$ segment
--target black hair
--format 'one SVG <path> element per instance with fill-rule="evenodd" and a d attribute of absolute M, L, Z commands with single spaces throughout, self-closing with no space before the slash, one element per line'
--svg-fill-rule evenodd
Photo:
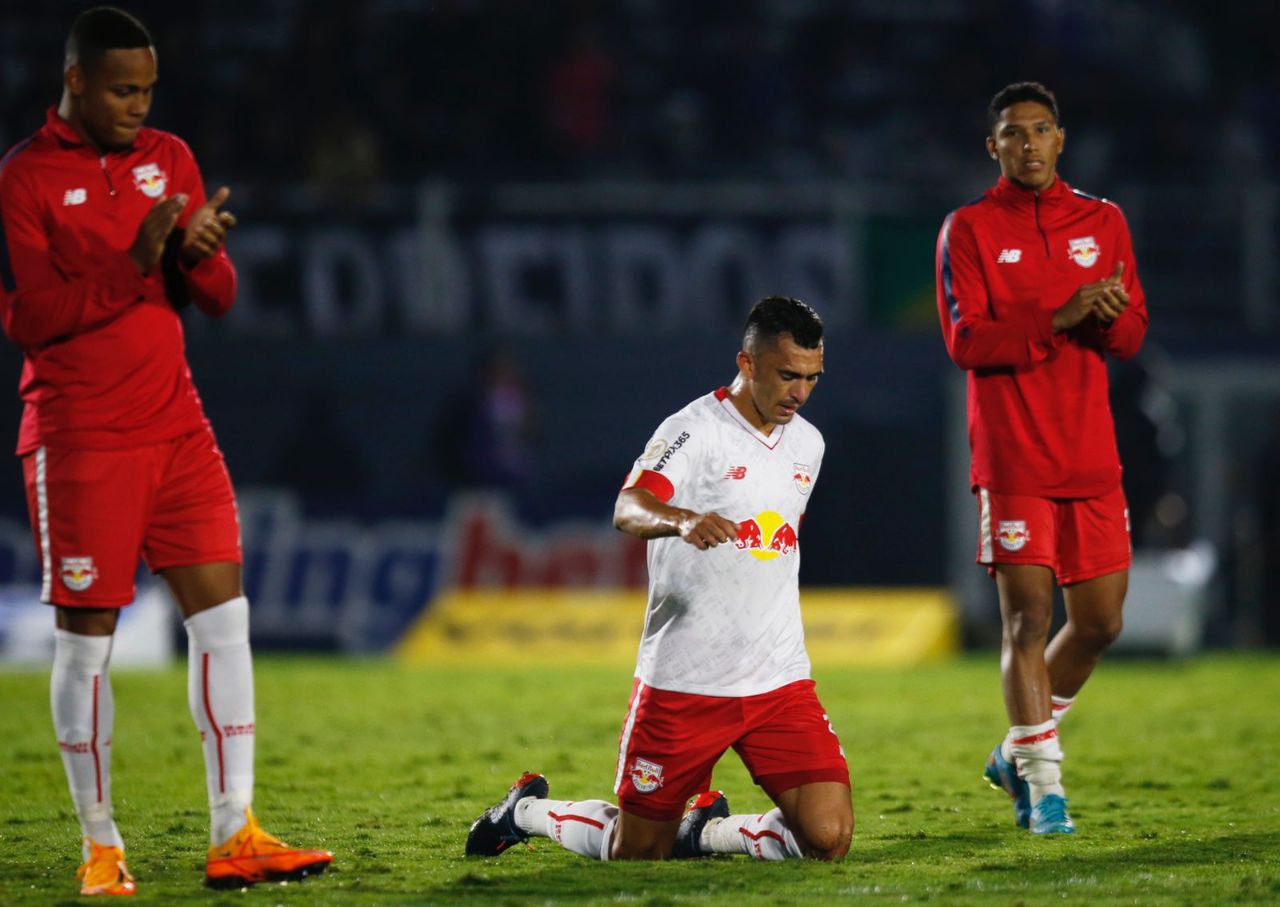
<path fill-rule="evenodd" d="M 1019 102 L 1032 101 L 1043 105 L 1051 111 L 1056 125 L 1061 126 L 1061 120 L 1057 100 L 1053 92 L 1041 83 L 1029 81 L 1012 83 L 1001 89 L 992 99 L 988 108 L 988 129 L 993 130 L 1000 118 L 1001 112 L 1008 107 Z"/>
<path fill-rule="evenodd" d="M 97 65 L 108 51 L 118 49 L 152 48 L 154 42 L 146 27 L 135 17 L 120 9 L 108 5 L 87 10 L 76 17 L 71 26 L 65 48 L 65 67 L 77 63 L 85 72 Z"/>
<path fill-rule="evenodd" d="M 816 349 L 822 341 L 823 326 L 820 318 L 813 308 L 800 300 L 783 296 L 768 296 L 755 303 L 746 320 L 743 344 L 744 349 L 750 350 L 763 340 L 775 341 L 781 335 L 788 334 L 798 346 L 808 349 Z"/>

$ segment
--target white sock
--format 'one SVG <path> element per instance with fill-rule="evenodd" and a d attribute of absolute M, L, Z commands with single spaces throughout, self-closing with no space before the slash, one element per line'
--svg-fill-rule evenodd
<path fill-rule="evenodd" d="M 184 621 L 189 640 L 188 698 L 191 713 L 201 734 L 211 815 L 211 842 L 219 845 L 243 827 L 253 795 L 255 722 L 252 662 L 249 641 L 248 600 L 242 596 L 203 611 Z"/>
<path fill-rule="evenodd" d="M 747 854 L 761 860 L 774 861 L 799 858 L 803 855 L 792 833 L 785 823 L 781 809 L 775 808 L 767 813 L 759 815 L 732 815 L 723 819 L 709 821 L 703 828 L 699 843 L 704 852 L 731 854 Z"/>
<path fill-rule="evenodd" d="M 113 636 L 88 636 L 55 629 L 55 651 L 50 685 L 53 722 L 71 794 L 84 836 L 102 845 L 123 847 L 123 841 L 112 815 L 110 767 L 114 706 L 108 671 Z M 88 857 L 88 843 L 83 846 Z"/>
<path fill-rule="evenodd" d="M 528 797 L 518 802 L 515 813 L 515 822 L 520 829 L 531 835 L 553 838 L 567 850 L 589 858 L 607 861 L 613 832 L 619 812 L 618 806 L 600 800 L 564 801 Z"/>
<path fill-rule="evenodd" d="M 1051 703 L 1052 717 L 1055 723 L 1059 723 L 1071 709 L 1075 701 L 1075 697 L 1060 697 L 1055 695 L 1051 697 Z"/>
<path fill-rule="evenodd" d="M 1051 719 L 1035 726 L 1012 726 L 1009 733 L 1010 749 L 1015 760 L 1019 775 L 1028 783 L 1031 802 L 1033 806 L 1046 794 L 1065 795 L 1061 782 L 1061 764 L 1063 757 L 1055 722 Z"/>

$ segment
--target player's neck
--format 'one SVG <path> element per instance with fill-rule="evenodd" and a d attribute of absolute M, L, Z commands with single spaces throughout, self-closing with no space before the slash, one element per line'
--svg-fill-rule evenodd
<path fill-rule="evenodd" d="M 776 424 L 765 419 L 756 406 L 747 386 L 745 377 L 740 372 L 728 389 L 728 396 L 733 405 L 749 424 L 764 435 L 770 436 Z"/>
<path fill-rule="evenodd" d="M 86 129 L 82 120 L 75 111 L 72 99 L 68 93 L 64 91 L 57 110 L 58 116 L 65 121 L 80 138 L 100 155 L 104 153 L 102 148 L 95 142 Z"/>

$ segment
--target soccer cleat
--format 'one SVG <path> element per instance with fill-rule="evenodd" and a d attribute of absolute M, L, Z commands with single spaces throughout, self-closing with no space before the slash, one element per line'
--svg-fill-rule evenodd
<path fill-rule="evenodd" d="M 1067 800 L 1061 796 L 1056 794 L 1046 794 L 1036 803 L 1031 812 L 1030 829 L 1033 834 L 1074 834 L 1075 827 L 1067 812 Z"/>
<path fill-rule="evenodd" d="M 513 845 L 527 841 L 529 835 L 517 826 L 515 819 L 516 806 L 522 800 L 530 797 L 544 799 L 549 795 L 549 784 L 546 778 L 538 773 L 526 772 L 512 786 L 504 798 L 479 816 L 471 825 L 465 844 L 465 855 L 470 856 L 497 856 Z"/>
<path fill-rule="evenodd" d="M 232 888 L 249 886 L 261 882 L 300 881 L 310 876 L 322 874 L 331 862 L 334 855 L 330 851 L 293 848 L 262 830 L 252 812 L 246 808 L 246 823 L 238 832 L 221 844 L 209 847 L 206 868 L 205 885 L 214 888 Z"/>
<path fill-rule="evenodd" d="M 136 894 L 136 886 L 125 865 L 123 850 L 118 847 L 101 845 L 91 839 L 86 839 L 90 850 L 88 858 L 78 869 L 76 878 L 82 881 L 81 895 L 90 896 L 130 896 Z"/>
<path fill-rule="evenodd" d="M 729 816 L 730 810 L 725 794 L 720 791 L 706 791 L 691 799 L 686 812 L 679 826 L 672 854 L 672 859 L 686 859 L 702 857 L 708 855 L 701 847 L 701 834 L 710 819 L 722 819 Z"/>
<path fill-rule="evenodd" d="M 1018 828 L 1029 828 L 1031 812 L 1029 786 L 1017 773 L 1015 764 L 1003 757 L 999 743 L 992 752 L 987 761 L 983 776 L 993 789 L 1002 790 L 1008 794 L 1011 799 Z"/>

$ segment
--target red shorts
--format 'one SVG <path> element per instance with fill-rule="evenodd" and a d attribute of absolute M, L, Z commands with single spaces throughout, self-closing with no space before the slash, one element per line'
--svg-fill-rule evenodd
<path fill-rule="evenodd" d="M 1132 559 L 1128 508 L 1122 489 L 1094 498 L 1066 499 L 999 494 L 980 487 L 977 492 L 979 507 L 979 541 L 977 562 L 986 565 L 994 576 L 994 564 L 1035 564 L 1051 567 L 1060 585 L 1073 584 L 1128 568 Z"/>
<path fill-rule="evenodd" d="M 766 693 L 744 697 L 714 697 L 661 690 L 644 685 L 637 678 L 620 740 L 618 770 L 614 791 L 623 810 L 646 819 L 662 821 L 681 817 L 687 799 L 710 788 L 713 767 L 729 747 L 734 747 L 756 783 L 772 797 L 804 784 L 831 781 L 849 784 L 849 773 L 842 747 L 815 692 L 813 680 L 800 680 Z"/>
<path fill-rule="evenodd" d="M 140 557 L 154 573 L 169 567 L 242 560 L 236 503 L 225 462 L 211 431 L 207 428 L 169 441 L 141 447 L 107 451 L 40 448 L 22 458 L 29 510 L 38 555 L 42 564 L 42 601 L 63 606 L 122 607 L 135 598 L 135 578 Z"/>

